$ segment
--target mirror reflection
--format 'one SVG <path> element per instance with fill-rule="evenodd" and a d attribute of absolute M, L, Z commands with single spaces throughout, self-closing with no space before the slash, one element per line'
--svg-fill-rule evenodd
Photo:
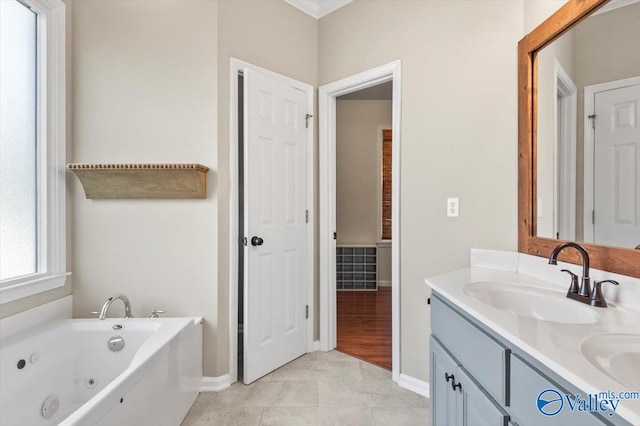
<path fill-rule="evenodd" d="M 536 126 L 537 132 L 537 236 L 620 247 L 633 248 L 640 245 L 640 0 L 614 0 L 596 12 L 537 53 L 538 86 Z"/>

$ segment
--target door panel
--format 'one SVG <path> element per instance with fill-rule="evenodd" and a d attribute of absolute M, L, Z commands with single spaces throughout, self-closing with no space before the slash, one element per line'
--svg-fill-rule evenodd
<path fill-rule="evenodd" d="M 595 93 L 595 111 L 596 115 L 594 165 L 594 197 L 595 219 L 594 229 L 595 243 L 614 246 L 633 248 L 640 244 L 640 90 L 640 85 L 634 85 L 616 89 Z"/>
<path fill-rule="evenodd" d="M 244 317 L 244 383 L 250 383 L 306 352 L 306 231 L 305 215 L 306 207 L 306 145 L 307 137 L 304 123 L 307 101 L 306 93 L 255 70 L 244 69 L 244 136 L 245 227 L 244 235 L 248 240 L 245 248 Z"/>

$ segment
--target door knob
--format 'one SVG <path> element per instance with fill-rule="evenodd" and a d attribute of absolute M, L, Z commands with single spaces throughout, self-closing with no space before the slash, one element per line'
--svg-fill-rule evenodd
<path fill-rule="evenodd" d="M 263 244 L 264 240 L 261 238 L 257 236 L 253 236 L 251 240 L 252 247 L 253 246 L 260 246 Z"/>

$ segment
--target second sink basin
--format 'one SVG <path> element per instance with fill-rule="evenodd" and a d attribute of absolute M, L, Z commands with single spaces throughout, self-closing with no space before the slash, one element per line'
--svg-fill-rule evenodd
<path fill-rule="evenodd" d="M 635 390 L 640 389 L 640 335 L 628 334 L 604 334 L 591 337 L 585 340 L 581 346 L 581 351 L 584 357 L 593 365 L 617 381 L 631 389 Z"/>
<path fill-rule="evenodd" d="M 594 308 L 566 298 L 566 294 L 555 290 L 515 284 L 496 282 L 476 282 L 465 286 L 464 293 L 485 304 L 494 308 L 518 315 L 539 320 L 570 324 L 590 324 L 598 321 L 600 317 Z"/>

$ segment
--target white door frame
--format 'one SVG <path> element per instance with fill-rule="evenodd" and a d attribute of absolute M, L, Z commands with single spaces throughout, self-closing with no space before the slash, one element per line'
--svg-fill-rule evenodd
<path fill-rule="evenodd" d="M 554 136 L 558 138 L 554 146 L 557 151 L 555 156 L 556 162 L 555 168 L 556 184 L 555 182 L 556 194 L 555 222 L 556 232 L 560 233 L 560 238 L 564 240 L 575 241 L 576 201 L 576 170 L 577 108 L 577 87 L 556 58 L 554 66 L 556 78 L 555 83 L 559 102 L 554 102 L 554 119 L 556 132 Z M 561 113 L 562 122 L 558 122 L 558 113 Z M 562 196 L 559 192 L 562 187 Z M 561 135 L 557 130 L 562 130 Z"/>
<path fill-rule="evenodd" d="M 335 348 L 337 339 L 336 332 L 336 242 L 333 237 L 336 229 L 336 97 L 392 80 L 393 84 L 392 113 L 392 261 L 392 377 L 397 382 L 400 374 L 400 196 L 401 94 L 401 61 L 396 61 L 319 87 L 319 249 L 320 347 L 324 352 Z"/>
<path fill-rule="evenodd" d="M 237 366 L 238 344 L 237 337 L 238 329 L 237 325 L 238 311 L 238 252 L 241 234 L 238 221 L 239 208 L 238 201 L 239 194 L 238 157 L 238 75 L 246 68 L 260 72 L 302 91 L 307 93 L 307 107 L 309 115 L 313 112 L 314 98 L 314 90 L 313 86 L 290 78 L 232 57 L 230 61 L 229 78 L 229 170 L 230 176 L 229 199 L 229 315 L 229 379 L 231 383 L 236 382 L 238 375 Z M 306 253 L 307 261 L 307 303 L 309 307 L 309 317 L 307 321 L 307 352 L 311 352 L 314 347 L 313 342 L 314 302 L 313 280 L 314 274 L 313 263 L 315 246 L 313 205 L 314 199 L 313 182 L 314 172 L 313 139 L 314 131 L 313 120 L 309 120 L 309 126 L 307 130 L 307 184 L 306 207 L 309 212 L 309 218 L 306 235 L 307 241 Z"/>
<path fill-rule="evenodd" d="M 590 243 L 594 243 L 594 227 L 592 221 L 592 212 L 594 209 L 594 164 L 595 132 L 590 121 L 589 116 L 595 114 L 595 96 L 597 93 L 621 88 L 633 85 L 640 84 L 640 76 L 628 78 L 593 85 L 585 86 L 584 91 L 584 197 L 584 208 L 583 231 L 584 241 Z"/>

